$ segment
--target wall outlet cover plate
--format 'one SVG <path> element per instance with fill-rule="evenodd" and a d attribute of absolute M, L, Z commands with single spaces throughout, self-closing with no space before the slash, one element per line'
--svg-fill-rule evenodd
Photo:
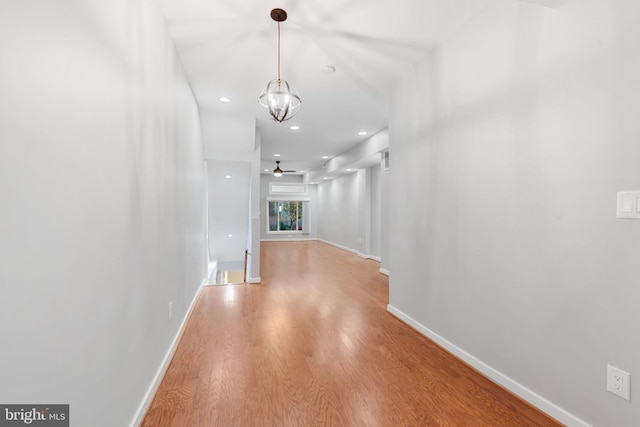
<path fill-rule="evenodd" d="M 630 388 L 631 374 L 611 365 L 607 365 L 607 391 L 608 391 L 630 402 Z"/>

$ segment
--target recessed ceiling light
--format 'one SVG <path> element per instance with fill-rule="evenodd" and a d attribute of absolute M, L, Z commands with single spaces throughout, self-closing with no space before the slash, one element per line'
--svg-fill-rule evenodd
<path fill-rule="evenodd" d="M 299 170 L 298 173 L 303 173 L 306 171 L 302 170 Z"/>
<path fill-rule="evenodd" d="M 300 128 L 300 127 L 296 125 L 294 125 L 290 126 L 290 129 L 293 130 L 299 130 Z"/>
<path fill-rule="evenodd" d="M 323 65 L 320 69 L 321 73 L 327 75 L 332 74 L 336 72 L 336 68 L 334 66 L 328 65 Z"/>
<path fill-rule="evenodd" d="M 350 172 L 354 169 L 349 168 L 345 170 L 348 172 Z"/>
<path fill-rule="evenodd" d="M 224 103 L 228 103 L 232 100 L 230 98 L 226 97 L 221 97 L 220 96 L 219 101 Z"/>
<path fill-rule="evenodd" d="M 264 172 L 270 172 L 270 170 L 268 169 L 263 169 Z"/>
<path fill-rule="evenodd" d="M 322 159 L 327 159 L 330 157 L 328 156 L 322 156 Z"/>
<path fill-rule="evenodd" d="M 228 234 L 228 237 L 231 238 L 234 236 L 232 234 Z"/>
<path fill-rule="evenodd" d="M 278 154 L 274 154 L 274 157 L 279 157 L 282 155 Z"/>
<path fill-rule="evenodd" d="M 367 135 L 367 132 L 365 131 L 361 131 L 357 133 L 359 134 L 358 135 L 362 136 Z"/>
<path fill-rule="evenodd" d="M 231 175 L 225 175 L 226 180 L 227 179 L 231 179 Z"/>
<path fill-rule="evenodd" d="M 324 180 L 328 180 L 330 178 L 326 177 L 323 177 Z"/>

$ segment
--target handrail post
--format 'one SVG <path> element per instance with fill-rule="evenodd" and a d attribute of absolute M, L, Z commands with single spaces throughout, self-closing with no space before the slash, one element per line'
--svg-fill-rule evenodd
<path fill-rule="evenodd" d="M 247 249 L 245 250 L 244 265 L 244 280 L 243 278 L 244 283 L 247 283 L 247 264 L 248 256 L 249 254 Z"/>

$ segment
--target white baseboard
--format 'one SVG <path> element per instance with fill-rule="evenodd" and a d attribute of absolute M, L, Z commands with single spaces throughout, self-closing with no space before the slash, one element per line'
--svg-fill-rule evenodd
<path fill-rule="evenodd" d="M 379 270 L 381 274 L 383 274 L 387 276 L 391 275 L 390 274 L 389 270 L 381 268 L 379 269 L 381 270 Z"/>
<path fill-rule="evenodd" d="M 357 253 L 358 257 L 365 259 L 370 259 L 379 262 L 381 262 L 381 258 L 377 256 L 364 254 L 359 252 Z"/>
<path fill-rule="evenodd" d="M 247 283 L 261 283 L 261 278 L 259 277 L 255 278 L 249 278 L 247 279 Z"/>
<path fill-rule="evenodd" d="M 354 249 L 329 241 L 322 239 L 317 239 L 322 242 L 333 246 L 347 251 L 356 254 L 358 254 L 358 251 Z"/>
<path fill-rule="evenodd" d="M 208 278 L 205 278 L 198 289 L 184 317 L 177 333 L 173 340 L 144 397 L 129 427 L 136 427 L 140 426 L 150 406 L 161 383 L 164 377 L 172 359 L 177 349 L 178 344 L 183 334 L 187 322 L 204 287 L 208 282 Z"/>
<path fill-rule="evenodd" d="M 320 240 L 317 238 L 310 238 L 312 237 L 307 238 L 303 237 L 298 237 L 300 238 L 288 238 L 272 239 L 266 238 L 268 239 L 260 239 L 261 242 L 279 242 L 304 241 L 309 241 Z"/>
<path fill-rule="evenodd" d="M 592 427 L 592 426 L 517 382 L 483 362 L 454 344 L 437 334 L 396 308 L 389 304 L 386 310 L 426 337 L 433 341 L 444 349 L 471 366 L 496 383 L 507 389 L 529 403 L 565 425 L 568 427 Z"/>

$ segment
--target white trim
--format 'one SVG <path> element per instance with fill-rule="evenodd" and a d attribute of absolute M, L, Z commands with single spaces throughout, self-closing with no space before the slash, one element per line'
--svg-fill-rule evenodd
<path fill-rule="evenodd" d="M 322 239 L 317 239 L 322 242 L 336 247 L 347 251 L 356 254 L 358 254 L 358 251 L 354 249 L 341 245 L 337 243 L 332 242 Z"/>
<path fill-rule="evenodd" d="M 390 168 L 390 158 L 389 151 L 388 149 L 382 152 L 382 168 L 384 171 L 388 171 Z"/>
<path fill-rule="evenodd" d="M 381 258 L 377 256 L 364 254 L 359 252 L 357 253 L 358 257 L 365 259 L 370 259 L 379 262 L 381 262 Z"/>
<path fill-rule="evenodd" d="M 310 234 L 305 232 L 301 230 L 291 230 L 273 231 L 269 231 L 268 229 L 266 234 L 284 235 L 282 234 Z"/>
<path fill-rule="evenodd" d="M 252 284 L 257 283 L 261 283 L 261 278 L 259 277 L 255 278 L 249 278 L 247 279 L 247 283 L 251 283 Z"/>
<path fill-rule="evenodd" d="M 385 276 L 390 276 L 390 273 L 388 269 L 380 268 L 379 272 L 382 274 L 387 275 Z"/>
<path fill-rule="evenodd" d="M 210 278 L 213 272 L 216 270 L 217 266 L 217 261 L 210 261 L 208 264 L 208 276 L 206 277 Z"/>
<path fill-rule="evenodd" d="M 266 200 L 267 202 L 276 201 L 286 201 L 307 202 L 311 202 L 311 199 L 308 197 L 303 197 L 294 195 L 292 196 L 285 196 L 271 197 L 267 197 Z"/>
<path fill-rule="evenodd" d="M 500 372 L 426 327 L 390 304 L 387 304 L 387 311 L 458 358 L 465 362 L 496 383 L 507 389 L 529 403 L 568 427 L 592 427 L 591 425 L 582 420 Z"/>
<path fill-rule="evenodd" d="M 266 206 L 265 208 L 267 213 L 265 217 L 265 234 L 279 235 L 298 234 L 308 235 L 310 226 L 309 222 L 310 214 L 310 199 L 306 198 L 275 198 L 267 197 L 266 202 Z M 269 205 L 273 202 L 299 202 L 303 203 L 302 207 L 303 215 L 303 230 L 270 230 L 270 214 Z M 278 209 L 277 215 L 278 219 L 276 223 L 279 219 L 280 215 Z"/>
<path fill-rule="evenodd" d="M 308 185 L 304 183 L 300 182 L 299 183 L 293 182 L 269 182 L 269 195 L 282 195 L 283 197 L 287 197 L 287 195 L 292 195 L 303 196 L 308 194 Z M 284 189 L 290 186 L 293 191 Z M 278 187 L 281 189 L 274 191 L 274 187 Z M 296 191 L 294 190 L 301 188 L 303 191 Z"/>
<path fill-rule="evenodd" d="M 129 427 L 135 427 L 140 426 L 150 406 L 161 383 L 164 377 L 172 359 L 177 349 L 178 344 L 184 332 L 187 322 L 204 287 L 208 282 L 208 277 L 202 282 L 195 295 L 184 317 L 177 333 L 173 340 L 144 397 Z"/>
<path fill-rule="evenodd" d="M 308 237 L 310 238 L 292 238 L 272 239 L 262 239 L 259 241 L 264 242 L 271 242 L 290 241 L 307 241 L 318 240 L 318 238 L 314 238 Z"/>

